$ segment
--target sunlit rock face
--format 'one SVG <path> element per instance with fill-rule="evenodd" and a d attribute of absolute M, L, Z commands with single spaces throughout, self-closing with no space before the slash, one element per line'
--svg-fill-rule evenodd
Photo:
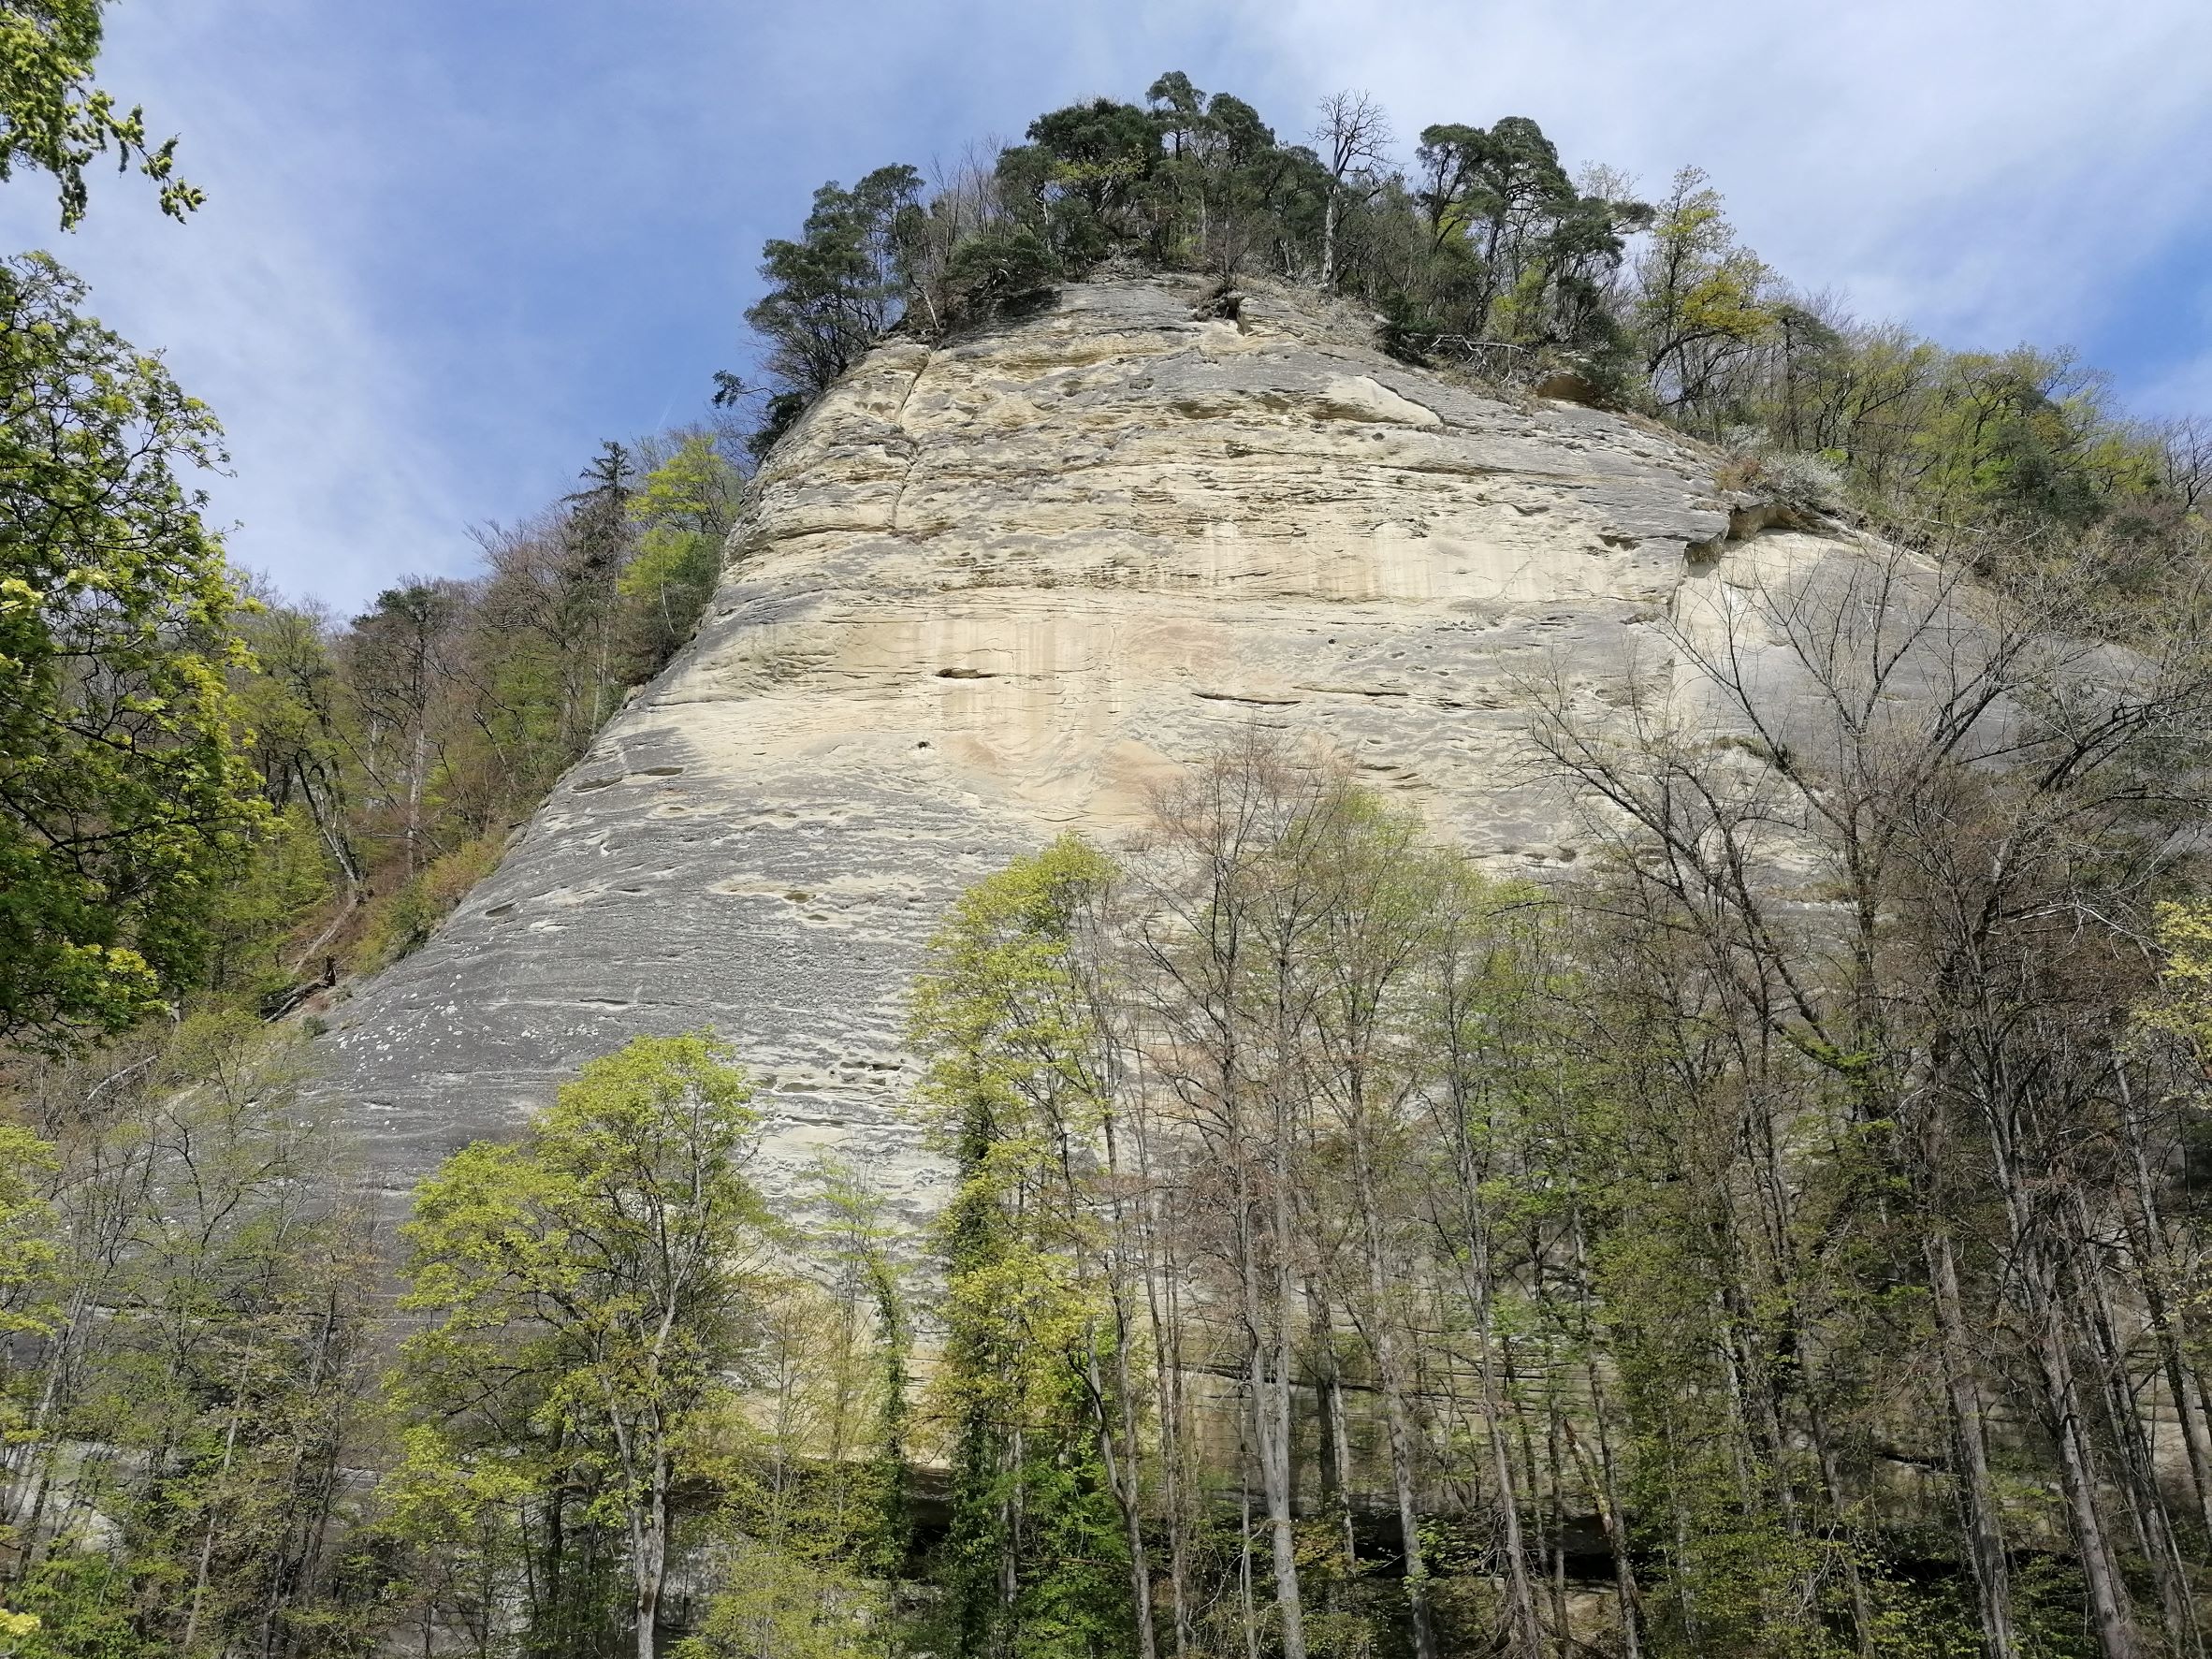
<path fill-rule="evenodd" d="M 939 1178 L 902 1107 L 913 1079 L 901 1050 L 902 996 L 927 936 L 962 888 L 1067 828 L 1111 839 L 1140 820 L 1154 784 L 1255 722 L 1324 743 L 1490 862 L 1527 869 L 1574 858 L 1568 799 L 1533 771 L 1525 738 L 1533 685 L 1560 678 L 1587 708 L 1616 702 L 1631 672 L 1668 672 L 1669 627 L 1726 613 L 1728 512 L 1712 491 L 1710 461 L 1657 429 L 1579 406 L 1498 402 L 1383 357 L 1364 318 L 1276 288 L 1247 296 L 1236 320 L 1194 320 L 1195 283 L 1144 276 L 1070 286 L 1049 311 L 941 346 L 889 342 L 817 405 L 778 449 L 729 547 L 728 573 L 694 645 L 617 718 L 436 938 L 343 1006 L 322 1050 L 379 1179 L 396 1194 L 468 1140 L 508 1133 L 577 1064 L 638 1034 L 710 1027 L 734 1041 L 762 1083 L 772 1127 L 761 1171 L 782 1186 L 827 1149 L 869 1168 L 903 1210 L 926 1212 Z M 1797 533 L 1761 537 L 1760 559 L 1823 562 L 1841 546 Z"/>

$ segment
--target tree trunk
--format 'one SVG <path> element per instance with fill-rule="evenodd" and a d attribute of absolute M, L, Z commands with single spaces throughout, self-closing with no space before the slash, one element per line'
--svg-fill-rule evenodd
<path fill-rule="evenodd" d="M 1157 1189 L 1149 1194 L 1145 1280 L 1148 1310 L 1153 1332 L 1154 1380 L 1159 1416 L 1163 1506 L 1169 1535 L 1171 1589 L 1176 1659 L 1186 1659 L 1195 1639 L 1188 1594 L 1187 1534 L 1182 1492 L 1184 1437 L 1182 1421 L 1180 1317 L 1174 1280 L 1176 1262 L 1171 1244 L 1161 1244 L 1167 1231 Z M 1140 1162 L 1150 1184 L 1149 1156 L 1144 1140 L 1140 1139 Z M 1166 1283 L 1164 1309 L 1160 1281 L 1164 1273 Z M 1165 1248 L 1164 1260 L 1155 1254 Z"/>
<path fill-rule="evenodd" d="M 635 1586 L 635 1649 L 637 1659 L 655 1659 L 657 1617 L 665 1578 L 669 1468 L 664 1452 L 654 1459 L 646 1506 L 633 1526 L 633 1572 Z"/>
<path fill-rule="evenodd" d="M 1472 1219 L 1469 1230 L 1471 1298 L 1475 1305 L 1477 1347 L 1485 1420 L 1507 1581 L 1508 1620 L 1512 1630 L 1515 1659 L 1539 1659 L 1544 1646 L 1534 1582 L 1529 1572 L 1520 1500 L 1520 1481 L 1515 1472 L 1506 1418 L 1508 1405 L 1495 1351 L 1492 1253 L 1487 1219 Z M 1468 1203 L 1478 1202 L 1470 1187 Z"/>
<path fill-rule="evenodd" d="M 1356 1201 L 1359 1205 L 1372 1308 L 1369 1336 L 1385 1401 L 1386 1426 L 1400 1526 L 1406 1590 L 1416 1659 L 1437 1659 L 1438 1650 L 1428 1596 L 1427 1574 L 1419 1538 L 1412 1429 L 1405 1403 L 1393 1317 L 1389 1306 L 1389 1268 L 1385 1260 L 1380 1217 L 1363 1113 L 1355 1106 L 1352 1140 Z"/>
<path fill-rule="evenodd" d="M 1624 1507 L 1619 1496 L 1619 1485 L 1610 1431 L 1610 1408 L 1596 1358 L 1586 1349 L 1584 1368 L 1597 1448 L 1601 1487 L 1597 1494 L 1612 1563 L 1620 1612 L 1623 1659 L 1641 1659 L 1641 1592 L 1636 1579 Z M 1568 1206 L 1575 1282 L 1587 1305 L 1595 1300 L 1591 1283 L 1585 1220 L 1579 1200 Z"/>
<path fill-rule="evenodd" d="M 1972 1341 L 1960 1302 L 1955 1256 L 1947 1231 L 1930 1216 L 1924 1236 L 1955 1450 L 1955 1463 L 1985 1644 L 1989 1659 L 2015 1659 L 2017 1651 L 2012 1624 L 2009 1572 L 1972 1358 Z"/>
<path fill-rule="evenodd" d="M 1344 1397 L 1342 1367 L 1335 1342 L 1336 1318 L 1324 1279 L 1308 1278 L 1305 1289 L 1317 1353 L 1317 1435 L 1321 1452 L 1324 1498 L 1337 1508 L 1342 1528 L 1346 1572 L 1357 1571 L 1358 1554 L 1350 1495 L 1352 1473 Z"/>
<path fill-rule="evenodd" d="M 2081 1417 L 2063 1331 L 2054 1317 L 2045 1327 L 2046 1349 L 2039 1356 L 2048 1408 L 2054 1414 L 2053 1432 L 2059 1449 L 2061 1482 L 2074 1527 L 2078 1555 L 2088 1591 L 2090 1611 L 2103 1659 L 2136 1659 L 2138 1649 L 2123 1585 L 2119 1580 L 2096 1500 L 2094 1467 Z"/>
<path fill-rule="evenodd" d="M 2143 1238 L 2138 1256 L 2137 1288 L 2143 1297 L 2169 1394 L 2173 1400 L 2183 1440 L 2199 1516 L 2207 1540 L 2212 1540 L 2212 1433 L 2208 1433 L 2203 1401 L 2187 1377 L 2181 1338 L 2161 1282 L 2169 1249 L 2164 1219 L 2126 1068 L 2116 1059 L 2114 1065 Z"/>
<path fill-rule="evenodd" d="M 1128 1377 L 1124 1358 L 1120 1380 L 1125 1432 L 1128 1434 L 1129 1457 L 1126 1462 L 1117 1452 L 1094 1344 L 1086 1355 L 1086 1387 L 1093 1404 L 1097 1441 L 1108 1486 L 1122 1515 L 1128 1551 L 1132 1621 L 1135 1631 L 1139 1659 L 1154 1659 L 1156 1648 L 1149 1568 L 1141 1507 L 1140 1482 L 1134 1458 L 1135 1437 L 1133 1420 L 1128 1415 Z M 1126 1324 L 1116 1346 L 1126 1357 Z"/>
<path fill-rule="evenodd" d="M 222 1488 L 232 1463 L 240 1419 L 244 1382 L 250 1350 L 241 1351 L 222 1454 L 215 1475 L 186 1621 L 180 1646 L 181 1652 L 190 1654 L 196 1637 L 211 1568 Z"/>
<path fill-rule="evenodd" d="M 1306 1659 L 1289 1489 L 1288 1373 L 1285 1369 L 1288 1311 L 1277 1300 L 1273 1322 L 1267 1319 L 1261 1283 L 1263 1270 L 1252 1239 L 1249 1210 L 1240 1205 L 1240 1269 L 1249 1345 L 1247 1363 L 1254 1445 L 1270 1526 L 1273 1562 L 1282 1626 L 1283 1659 Z M 1270 1376 L 1271 1333 L 1273 1340 L 1274 1375 Z"/>

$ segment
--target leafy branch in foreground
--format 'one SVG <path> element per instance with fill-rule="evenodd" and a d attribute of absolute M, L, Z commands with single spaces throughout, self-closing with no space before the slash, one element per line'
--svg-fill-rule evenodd
<path fill-rule="evenodd" d="M 151 145 L 141 106 L 121 112 L 112 95 L 93 83 L 94 63 L 102 43 L 105 0 L 7 0 L 0 8 L 0 182 L 22 167 L 48 173 L 58 182 L 61 228 L 72 229 L 82 220 L 89 202 L 84 170 L 99 157 L 113 151 L 119 171 L 133 167 L 157 184 L 162 212 L 180 220 L 203 204 L 204 194 L 174 173 L 175 138 Z"/>
<path fill-rule="evenodd" d="M 127 1027 L 199 977 L 210 944 L 210 900 L 266 819 L 254 775 L 237 747 L 238 708 L 226 677 L 247 664 L 232 621 L 240 603 L 185 471 L 220 464 L 219 431 L 206 408 L 178 388 L 160 364 L 82 313 L 84 284 L 43 255 L 0 261 L 0 1041 L 50 1042 Z"/>

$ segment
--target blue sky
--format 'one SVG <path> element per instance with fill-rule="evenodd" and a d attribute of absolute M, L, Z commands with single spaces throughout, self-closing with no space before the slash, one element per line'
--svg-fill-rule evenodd
<path fill-rule="evenodd" d="M 1343 86 L 1375 93 L 1405 139 L 1429 122 L 1534 115 L 1572 162 L 1607 160 L 1655 189 L 1683 161 L 1707 168 L 1751 244 L 1792 279 L 1958 344 L 2074 343 L 2145 414 L 2212 409 L 2212 12 L 2207 0 L 1857 0 L 1847 6 L 1781 0 L 1404 0 L 1394 6 L 1302 0 L 116 0 L 102 80 L 182 139 L 182 168 L 211 197 L 188 226 L 164 222 L 136 181 L 100 176 L 87 226 L 65 237 L 36 181 L 0 191 L 0 241 L 49 248 L 90 280 L 98 314 L 169 364 L 225 420 L 234 465 L 210 490 L 238 560 L 347 612 L 401 575 L 469 569 L 471 524 L 520 517 L 563 490 L 598 443 L 700 415 L 714 369 L 742 366 L 760 241 L 795 226 L 814 185 L 899 159 L 924 167 L 1082 95 L 1136 95 L 1166 67 L 1249 98 L 1282 133 L 1304 129 L 1318 97 Z"/>

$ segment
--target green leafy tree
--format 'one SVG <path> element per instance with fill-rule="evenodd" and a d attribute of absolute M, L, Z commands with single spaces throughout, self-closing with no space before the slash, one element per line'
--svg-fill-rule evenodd
<path fill-rule="evenodd" d="M 1004 151 L 997 167 L 1001 194 L 1020 226 L 1040 235 L 1062 269 L 1080 275 L 1137 232 L 1134 209 L 1160 157 L 1160 127 L 1148 110 L 1101 97 L 1041 115 L 1027 128 L 1028 144 Z"/>
<path fill-rule="evenodd" d="M 529 1474 L 512 1460 L 465 1449 L 435 1423 L 405 1421 L 400 1428 L 397 1455 L 378 1486 L 378 1514 L 367 1536 L 408 1564 L 400 1578 L 398 1618 L 418 1635 L 424 1652 L 458 1638 L 478 1659 L 506 1651 L 505 1631 L 510 1608 L 528 1597 L 521 1584 L 526 1570 L 526 1538 L 518 1521 L 539 1493 Z"/>
<path fill-rule="evenodd" d="M 964 1656 L 1087 1652 L 1137 1638 L 1151 1651 L 1142 1557 L 1132 1558 L 1107 1468 L 1116 1414 L 1101 1380 L 1100 1346 L 1111 1326 L 1100 1284 L 1084 1264 L 1098 1249 L 1081 1185 L 1104 1099 L 1072 949 L 1086 896 L 1106 881 L 1112 866 L 1094 850 L 1070 837 L 983 882 L 964 896 L 936 941 L 914 998 L 914 1037 L 930 1063 L 923 1092 L 935 1135 L 954 1158 L 959 1184 L 937 1228 L 946 1270 L 945 1344 L 937 1406 L 953 1437 L 953 1511 L 944 1561 L 956 1647 Z"/>
<path fill-rule="evenodd" d="M 623 571 L 617 586 L 631 607 L 640 669 L 648 672 L 664 663 L 688 638 L 711 598 L 721 569 L 721 549 L 742 495 L 743 480 L 706 433 L 687 433 L 673 455 L 648 473 L 624 510 L 642 532 L 637 550 Z"/>
<path fill-rule="evenodd" d="M 1914 434 L 1914 448 L 1922 458 L 1917 493 L 1944 520 L 1997 523 L 2015 532 L 2078 533 L 2103 515 L 2107 481 L 2098 464 L 2102 386 L 2064 354 L 2043 354 L 2024 347 L 2001 355 L 1962 353 L 1950 357 Z"/>
<path fill-rule="evenodd" d="M 158 363 L 80 313 L 84 285 L 49 258 L 32 254 L 0 263 L 0 1039 L 48 1043 L 126 1026 L 200 977 L 209 941 L 209 907 L 265 816 L 254 776 L 240 753 L 226 672 L 245 660 L 231 619 L 238 604 L 218 544 L 199 520 L 200 499 L 181 473 L 221 461 L 216 427 L 205 408 L 180 389 Z"/>
<path fill-rule="evenodd" d="M 1710 399 L 1727 368 L 1775 319 L 1767 293 L 1770 275 L 1756 255 L 1739 244 L 1718 195 L 1696 167 L 1679 171 L 1668 195 L 1658 206 L 1649 244 L 1638 268 L 1637 314 L 1646 347 L 1646 371 L 1662 405 L 1697 411 Z"/>
<path fill-rule="evenodd" d="M 54 1316 L 54 1272 L 60 1257 L 51 1236 L 55 1217 L 42 1189 L 59 1162 L 53 1146 L 20 1126 L 0 1122 L 0 1334 L 17 1332 L 44 1333 Z M 0 1394 L 0 1435 L 6 1435 L 15 1425 L 14 1403 Z"/>
<path fill-rule="evenodd" d="M 818 189 L 799 240 L 773 239 L 764 245 L 761 274 L 770 284 L 768 292 L 746 313 L 746 320 L 769 344 L 767 367 L 786 386 L 786 400 L 771 402 L 768 419 L 755 438 L 755 453 L 764 455 L 806 404 L 834 384 L 900 316 L 908 286 L 910 258 L 921 231 L 920 176 L 910 166 L 894 165 L 868 173 L 849 191 L 832 182 Z"/>
<path fill-rule="evenodd" d="M 401 1398 L 446 1404 L 457 1457 L 471 1444 L 508 1459 L 552 1503 L 569 1488 L 589 1493 L 584 1519 L 612 1526 L 622 1552 L 637 1654 L 651 1659 L 690 1439 L 729 1392 L 723 1373 L 746 1351 L 768 1216 L 743 1170 L 759 1128 L 748 1082 L 721 1043 L 694 1036 L 641 1039 L 588 1065 L 515 1145 L 475 1144 L 455 1155 L 422 1187 L 405 1234 L 412 1257 L 405 1307 L 436 1317 L 435 1327 L 410 1341 Z"/>
<path fill-rule="evenodd" d="M 941 285 L 946 295 L 940 320 L 947 327 L 982 321 L 1001 313 L 1018 312 L 1049 297 L 1062 275 L 1061 263 L 1037 230 L 1028 227 L 993 228 L 957 243 L 947 258 Z"/>
<path fill-rule="evenodd" d="M 723 1495 L 698 1556 L 715 1593 L 700 1630 L 677 1651 L 682 1659 L 783 1659 L 787 1655 L 826 1659 L 882 1652 L 892 1618 L 888 1581 L 903 1571 L 903 1560 L 890 1546 L 903 1469 L 889 1470 L 869 1451 L 869 1432 L 880 1422 L 877 1391 L 883 1380 L 867 1306 L 852 1298 L 850 1275 L 837 1271 L 827 1287 L 795 1272 L 764 1286 L 760 1332 L 745 1407 L 726 1413 L 701 1441 L 713 1447 L 706 1476 Z"/>
<path fill-rule="evenodd" d="M 55 1217 L 50 1316 L 11 1340 L 6 1379 L 16 1406 L 0 1481 L 0 1521 L 12 1535 L 22 1608 L 40 1614 L 54 1652 L 256 1651 L 275 1655 L 354 1652 L 365 1608 L 341 1608 L 334 1589 L 349 1491 L 340 1471 L 361 1450 L 355 1430 L 366 1386 L 360 1217 L 331 1197 L 343 1173 L 339 1141 L 298 1095 L 298 1046 L 244 1011 L 203 1011 L 109 1053 L 39 1063 L 25 1108 L 55 1122 L 58 1156 L 39 1180 Z"/>
<path fill-rule="evenodd" d="M 1610 281 L 1626 254 L 1625 237 L 1649 224 L 1651 209 L 1595 191 L 1586 194 L 1570 182 L 1551 140 L 1528 118 L 1509 115 L 1487 129 L 1461 124 L 1435 124 L 1421 133 L 1413 196 L 1426 226 L 1426 246 L 1386 308 L 1393 319 L 1386 336 L 1400 352 L 1425 357 L 1447 336 L 1503 347 L 1564 346 L 1609 377 L 1610 365 L 1590 362 L 1620 352 L 1622 330 L 1608 304 Z"/>

